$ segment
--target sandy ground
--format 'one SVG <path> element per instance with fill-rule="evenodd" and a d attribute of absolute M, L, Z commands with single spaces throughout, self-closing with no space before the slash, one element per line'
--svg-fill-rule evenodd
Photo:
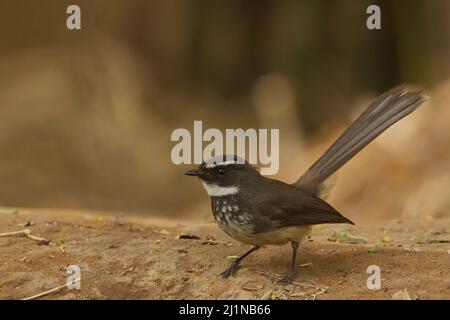
<path fill-rule="evenodd" d="M 38 299 L 276 299 L 383 299 L 402 298 L 421 299 L 450 299 L 450 218 L 421 217 L 410 221 L 404 220 L 385 221 L 376 225 L 360 225 L 356 226 L 330 225 L 315 228 L 309 241 L 300 247 L 298 263 L 299 269 L 293 284 L 283 286 L 278 284 L 276 278 L 287 271 L 290 259 L 290 246 L 264 248 L 251 255 L 232 278 L 225 280 L 218 278 L 218 274 L 225 269 L 233 257 L 244 252 L 248 247 L 228 238 L 214 223 L 184 223 L 127 215 L 118 216 L 89 212 L 60 210 L 0 209 L 0 234 L 28 229 L 31 235 L 47 239 L 51 242 L 45 245 L 23 235 L 0 236 L 0 299 L 23 299 L 65 284 L 68 276 L 65 269 L 70 265 L 79 265 L 81 272 L 81 290 L 63 288 Z M 381 289 L 372 291 L 367 288 L 367 267 L 377 265 L 381 271 Z M 184 235 L 194 236 L 195 239 L 183 239 Z"/>

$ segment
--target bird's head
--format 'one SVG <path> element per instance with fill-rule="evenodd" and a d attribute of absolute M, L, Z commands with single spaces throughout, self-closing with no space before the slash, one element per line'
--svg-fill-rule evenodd
<path fill-rule="evenodd" d="M 199 177 L 202 181 L 203 185 L 210 196 L 223 196 L 237 193 L 243 181 L 252 177 L 260 175 L 258 171 L 245 160 L 235 155 L 224 155 L 215 157 L 203 162 L 198 168 L 185 172 L 185 175 Z"/>

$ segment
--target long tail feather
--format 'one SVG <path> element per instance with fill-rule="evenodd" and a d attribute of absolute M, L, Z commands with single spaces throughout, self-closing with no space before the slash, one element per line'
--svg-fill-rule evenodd
<path fill-rule="evenodd" d="M 401 86 L 393 89 L 379 96 L 347 129 L 330 147 L 293 185 L 300 187 L 313 193 L 317 193 L 320 185 L 324 181 L 380 134 L 395 123 L 412 112 L 424 102 L 427 98 L 419 91 L 407 91 L 405 87 Z"/>

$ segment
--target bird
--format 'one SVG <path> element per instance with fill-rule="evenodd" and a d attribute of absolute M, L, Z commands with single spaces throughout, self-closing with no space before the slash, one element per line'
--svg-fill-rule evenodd
<path fill-rule="evenodd" d="M 197 168 L 186 171 L 185 175 L 198 177 L 211 200 L 211 208 L 215 221 L 226 234 L 238 241 L 253 246 L 249 250 L 234 260 L 228 268 L 219 275 L 225 279 L 234 274 L 242 261 L 252 253 L 265 246 L 291 244 L 292 254 L 289 272 L 281 278 L 280 283 L 289 283 L 295 278 L 297 252 L 300 244 L 310 232 L 313 225 L 331 223 L 339 223 L 354 224 L 351 220 L 345 217 L 326 201 L 320 197 L 327 180 L 340 168 L 380 134 L 395 123 L 415 110 L 428 98 L 420 91 L 410 91 L 404 86 L 399 86 L 388 91 L 376 98 L 358 117 L 332 144 L 312 166 L 292 184 L 265 177 L 253 166 L 244 159 L 235 155 L 220 155 L 204 161 Z"/>

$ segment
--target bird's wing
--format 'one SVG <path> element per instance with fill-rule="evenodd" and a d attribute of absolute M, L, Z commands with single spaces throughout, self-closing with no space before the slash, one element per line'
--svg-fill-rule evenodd
<path fill-rule="evenodd" d="M 355 224 L 345 217 L 325 201 L 314 195 L 298 190 L 298 192 L 273 193 L 264 200 L 266 201 L 261 201 L 257 209 L 259 211 L 261 218 L 265 223 L 269 223 L 273 227 L 283 227 L 303 225 L 312 225 L 326 223 L 344 223 Z"/>

